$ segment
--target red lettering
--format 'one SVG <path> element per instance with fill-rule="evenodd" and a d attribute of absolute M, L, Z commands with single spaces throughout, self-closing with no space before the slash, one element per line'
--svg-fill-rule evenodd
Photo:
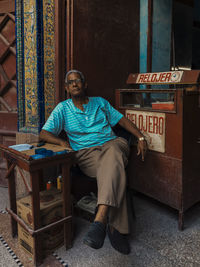
<path fill-rule="evenodd" d="M 153 74 L 151 78 L 151 82 L 155 82 L 156 80 L 156 78 L 157 74 Z"/>
<path fill-rule="evenodd" d="M 148 74 L 148 77 L 147 82 L 151 82 L 151 74 Z"/>
<path fill-rule="evenodd" d="M 138 83 L 141 82 L 143 82 L 144 78 L 144 75 L 142 74 L 140 74 L 139 78 Z"/>
<path fill-rule="evenodd" d="M 134 114 L 127 113 L 126 115 L 127 119 L 128 119 L 133 122 L 133 123 L 137 125 L 137 116 L 138 115 Z"/>
<path fill-rule="evenodd" d="M 171 80 L 172 73 L 168 72 L 169 73 L 163 72 L 161 73 L 156 73 L 150 74 L 152 73 L 140 74 L 138 75 L 138 79 L 137 83 L 142 83 L 147 82 L 149 83 L 158 82 L 156 83 L 161 82 L 170 82 Z"/>
<path fill-rule="evenodd" d="M 132 114 L 132 118 L 133 116 L 132 121 L 135 123 L 133 124 L 137 124 L 137 118 L 136 114 Z"/>
<path fill-rule="evenodd" d="M 152 116 L 148 116 L 148 131 L 149 133 L 153 133 L 152 128 L 152 121 L 151 123 Z"/>
<path fill-rule="evenodd" d="M 168 81 L 168 83 L 171 79 L 171 73 L 167 73 L 166 76 L 166 81 Z"/>
<path fill-rule="evenodd" d="M 161 117 L 159 119 L 159 134 L 162 135 L 163 135 L 164 131 L 164 119 L 165 118 Z"/>
<path fill-rule="evenodd" d="M 148 117 L 147 115 L 145 120 L 146 122 L 146 129 L 144 123 L 144 119 L 143 117 L 142 130 L 145 132 L 147 132 L 147 117 Z"/>
<path fill-rule="evenodd" d="M 165 82 L 166 80 L 166 73 L 162 73 L 161 79 L 160 80 L 161 82 Z"/>
<path fill-rule="evenodd" d="M 160 78 L 161 74 L 158 75 L 157 73 L 157 77 L 156 82 L 159 82 L 160 80 Z"/>
<path fill-rule="evenodd" d="M 131 121 L 138 127 L 140 131 L 145 132 L 150 132 L 148 133 L 163 135 L 164 133 L 164 118 L 162 117 L 152 116 L 140 114 L 130 113 L 126 113 L 126 117 Z"/>
<path fill-rule="evenodd" d="M 158 117 L 153 117 L 153 133 L 158 134 Z"/>
<path fill-rule="evenodd" d="M 141 131 L 143 128 L 143 115 L 139 115 L 138 122 L 139 120 L 138 125 L 138 127 Z"/>
<path fill-rule="evenodd" d="M 149 74 L 145 74 L 144 77 L 144 82 L 147 82 Z"/>

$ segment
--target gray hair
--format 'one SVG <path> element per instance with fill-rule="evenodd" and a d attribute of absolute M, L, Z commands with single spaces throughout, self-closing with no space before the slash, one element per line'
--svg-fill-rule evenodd
<path fill-rule="evenodd" d="M 85 78 L 82 72 L 81 72 L 77 70 L 71 70 L 67 72 L 65 77 L 65 81 L 66 85 L 68 81 L 68 76 L 72 73 L 76 73 L 80 75 L 81 81 L 82 79 L 83 85 L 85 82 Z"/>

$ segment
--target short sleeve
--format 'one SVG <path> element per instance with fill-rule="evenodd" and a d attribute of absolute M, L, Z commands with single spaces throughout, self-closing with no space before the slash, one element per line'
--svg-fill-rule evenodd
<path fill-rule="evenodd" d="M 122 114 L 111 105 L 108 101 L 103 98 L 102 99 L 104 103 L 105 109 L 105 110 L 108 121 L 111 126 L 112 127 L 116 125 L 120 120 L 123 116 L 123 114 Z"/>
<path fill-rule="evenodd" d="M 42 128 L 42 129 L 52 133 L 52 134 L 57 135 L 62 131 L 64 122 L 63 115 L 62 109 L 63 111 L 62 105 L 60 102 L 54 109 L 50 115 L 48 119 Z"/>

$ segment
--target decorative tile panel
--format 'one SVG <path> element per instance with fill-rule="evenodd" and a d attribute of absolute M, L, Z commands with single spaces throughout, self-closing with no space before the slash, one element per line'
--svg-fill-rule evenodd
<path fill-rule="evenodd" d="M 38 127 L 38 106 L 37 83 L 37 43 L 36 34 L 37 30 L 36 25 L 37 27 L 36 18 L 36 0 L 25 0 L 24 3 L 24 79 L 25 87 L 24 85 L 25 91 L 25 115 L 26 113 L 25 123 L 27 127 Z"/>
<path fill-rule="evenodd" d="M 55 12 L 55 1 L 53 0 L 44 0 L 43 3 L 43 16 L 44 38 L 44 88 L 45 110 L 45 120 L 48 118 L 55 105 L 55 22 L 54 24 L 55 18 L 54 16 Z"/>
<path fill-rule="evenodd" d="M 17 55 L 18 105 L 18 127 L 20 132 L 37 133 L 40 131 L 43 124 L 50 114 L 55 105 L 55 25 L 54 21 L 55 17 L 55 5 L 54 0 L 16 0 L 16 23 Z"/>

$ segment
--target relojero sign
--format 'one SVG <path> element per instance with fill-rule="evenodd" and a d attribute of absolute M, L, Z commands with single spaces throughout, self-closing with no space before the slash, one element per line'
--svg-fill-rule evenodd
<path fill-rule="evenodd" d="M 167 72 L 149 73 L 144 73 L 138 74 L 136 81 L 136 83 L 142 84 L 145 83 L 151 84 L 156 83 L 177 83 L 181 81 L 183 73 L 183 71 L 169 71 L 171 72 Z"/>
<path fill-rule="evenodd" d="M 165 113 L 150 112 L 133 110 L 126 110 L 125 114 L 127 118 L 133 122 L 139 129 L 144 135 L 148 143 L 148 147 L 151 151 L 152 150 L 164 153 L 165 151 L 165 126 L 166 122 Z"/>

